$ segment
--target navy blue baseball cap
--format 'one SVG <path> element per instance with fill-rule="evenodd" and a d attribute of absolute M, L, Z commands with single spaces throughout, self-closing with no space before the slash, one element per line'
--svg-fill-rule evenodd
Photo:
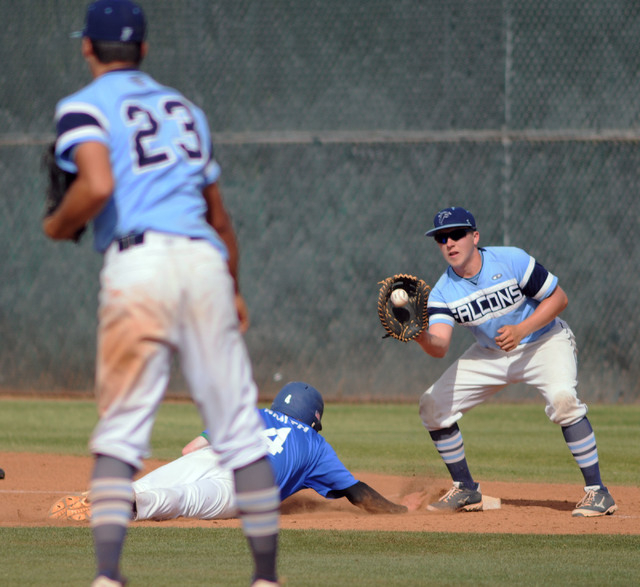
<path fill-rule="evenodd" d="M 144 13 L 140 6 L 129 0 L 97 0 L 89 5 L 87 9 L 84 29 L 71 35 L 77 37 L 86 37 L 92 40 L 101 41 L 140 42 L 144 41 L 146 34 L 146 25 Z"/>
<path fill-rule="evenodd" d="M 303 382 L 290 382 L 283 387 L 272 402 L 271 409 L 285 414 L 310 426 L 318 432 L 322 430 L 322 426 L 321 421 L 324 408 L 324 402 L 322 396 L 319 391 L 307 383 Z"/>
<path fill-rule="evenodd" d="M 460 227 L 466 227 L 473 230 L 476 230 L 476 222 L 470 211 L 460 207 L 451 207 L 439 211 L 435 216 L 433 221 L 434 227 L 426 232 L 424 236 L 433 236 L 441 230 Z"/>

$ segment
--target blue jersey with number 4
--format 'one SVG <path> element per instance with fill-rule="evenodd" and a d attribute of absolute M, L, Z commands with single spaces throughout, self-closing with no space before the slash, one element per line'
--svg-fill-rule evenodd
<path fill-rule="evenodd" d="M 265 433 L 269 446 L 269 457 L 280 492 L 282 500 L 302 489 L 309 488 L 314 490 L 324 497 L 332 490 L 342 490 L 355 485 L 357 481 L 341 462 L 333 448 L 319 433 L 309 426 L 284 414 L 268 409 L 264 409 L 259 411 L 266 427 Z"/>
<path fill-rule="evenodd" d="M 452 326 L 456 323 L 469 328 L 480 345 L 489 348 L 499 349 L 494 339 L 502 326 L 518 324 L 531 315 L 542 300 L 551 295 L 557 284 L 557 277 L 549 272 L 525 251 L 514 247 L 488 247 L 479 249 L 482 256 L 482 267 L 479 273 L 471 279 L 460 278 L 450 266 L 433 288 L 428 300 L 429 324 L 444 323 Z M 555 325 L 556 319 L 547 325 L 522 339 L 521 344 L 535 341 Z"/>
<path fill-rule="evenodd" d="M 75 148 L 83 142 L 100 142 L 108 147 L 115 186 L 112 198 L 94 221 L 94 247 L 102 253 L 114 239 L 150 230 L 207 239 L 226 255 L 226 248 L 214 230 L 205 220 L 207 206 L 202 194 L 202 188 L 217 181 L 221 170 L 213 157 L 209 127 L 204 113 L 176 90 L 160 85 L 148 75 L 136 69 L 125 69 L 105 73 L 76 93 L 65 98 L 57 104 L 55 117 L 57 129 L 56 155 L 59 166 L 70 172 L 78 171 L 73 157 Z"/>
<path fill-rule="evenodd" d="M 268 444 L 268 457 L 273 469 L 276 482 L 279 487 L 282 500 L 302 489 L 309 488 L 314 490 L 324 497 L 331 497 L 327 494 L 333 490 L 343 490 L 355 485 L 357 481 L 340 460 L 331 445 L 315 430 L 309 426 L 282 413 L 267 408 L 259 411 L 265 425 L 264 433 Z M 208 438 L 206 429 L 202 435 Z"/>

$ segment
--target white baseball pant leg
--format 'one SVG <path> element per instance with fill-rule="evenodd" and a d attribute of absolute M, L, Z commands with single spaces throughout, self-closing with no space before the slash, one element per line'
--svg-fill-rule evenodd
<path fill-rule="evenodd" d="M 169 381 L 171 355 L 177 349 L 194 400 L 209 430 L 212 445 L 220 455 L 224 467 L 241 468 L 267 454 L 266 442 L 260 432 L 264 427 L 256 409 L 257 394 L 247 353 L 239 331 L 232 280 L 225 259 L 209 242 L 147 231 L 142 244 L 120 252 L 115 244 L 106 252 L 101 276 L 96 387 L 100 420 L 90 440 L 90 448 L 93 453 L 111 456 L 142 469 L 142 460 L 147 454 L 154 418 Z"/>
<path fill-rule="evenodd" d="M 202 241 L 198 241 L 203 257 L 200 263 L 194 263 L 191 269 L 193 278 L 188 294 L 192 303 L 185 307 L 179 337 L 180 358 L 183 372 L 208 431 L 209 441 L 219 458 L 222 467 L 234 470 L 248 465 L 267 455 L 268 446 L 263 433 L 264 425 L 257 409 L 258 390 L 254 381 L 251 363 L 239 325 L 236 307 L 234 286 L 226 262 L 214 248 Z"/>
<path fill-rule="evenodd" d="M 463 414 L 495 394 L 507 385 L 522 382 L 536 387 L 545 399 L 546 404 L 545 411 L 550 420 L 562 426 L 570 425 L 580 420 L 587 412 L 587 407 L 577 397 L 577 352 L 573 335 L 566 323 L 560 321 L 555 327 L 536 342 L 521 345 L 513 351 L 507 352 L 486 348 L 475 343 L 445 371 L 435 384 L 425 391 L 420 400 L 420 415 L 426 430 L 436 430 L 450 427 L 460 419 Z"/>
<path fill-rule="evenodd" d="M 234 484 L 232 472 L 220 466 L 219 460 L 210 447 L 204 447 L 181 457 L 154 470 L 133 483 L 136 502 L 136 520 L 166 520 L 181 517 L 201 519 L 207 520 L 234 517 L 236 513 Z"/>

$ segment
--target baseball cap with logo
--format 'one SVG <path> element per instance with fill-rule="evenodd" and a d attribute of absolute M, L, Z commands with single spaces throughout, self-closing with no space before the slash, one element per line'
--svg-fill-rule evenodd
<path fill-rule="evenodd" d="M 72 35 L 78 37 L 86 37 L 93 40 L 100 41 L 142 42 L 146 34 L 146 24 L 144 14 L 141 7 L 129 0 L 98 0 L 88 5 L 84 29 Z"/>
<path fill-rule="evenodd" d="M 271 409 L 280 412 L 308 425 L 318 432 L 322 430 L 322 426 L 321 421 L 324 409 L 324 401 L 319 391 L 309 384 L 304 382 L 290 382 L 283 387 L 274 399 L 271 405 Z"/>
<path fill-rule="evenodd" d="M 433 222 L 435 227 L 426 232 L 424 236 L 433 236 L 440 231 L 451 228 L 464 227 L 475 230 L 476 224 L 474 217 L 468 210 L 460 207 L 451 207 L 439 211 L 435 216 Z"/>

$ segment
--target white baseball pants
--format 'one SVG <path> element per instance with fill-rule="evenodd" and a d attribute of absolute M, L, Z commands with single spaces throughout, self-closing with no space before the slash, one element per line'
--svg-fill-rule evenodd
<path fill-rule="evenodd" d="M 233 284 L 224 257 L 208 241 L 146 231 L 142 244 L 120 251 L 116 242 L 107 250 L 101 274 L 96 391 L 100 418 L 90 441 L 91 452 L 117 458 L 140 469 L 147 454 L 154 417 L 168 385 L 172 353 L 177 352 L 192 396 L 208 429 L 210 441 L 225 468 L 234 469 L 248 465 L 266 454 L 267 446 L 261 431 L 264 427 L 256 409 L 257 392 L 247 351 L 238 326 Z"/>
<path fill-rule="evenodd" d="M 232 472 L 220 466 L 219 460 L 209 446 L 192 452 L 156 469 L 133 483 L 133 488 L 136 496 L 137 520 L 164 520 L 185 517 L 200 519 L 218 519 L 236 516 L 234 482 Z"/>
<path fill-rule="evenodd" d="M 485 348 L 475 343 L 455 362 L 447 369 L 435 384 L 425 391 L 420 400 L 420 415 L 426 430 L 435 430 L 450 427 L 460 419 L 464 413 L 494 395 L 508 384 L 525 383 L 537 388 L 546 401 L 545 412 L 551 421 L 562 426 L 567 426 L 575 423 L 585 416 L 588 407 L 577 398 L 577 352 L 574 336 L 567 324 L 560 320 L 557 325 L 536 342 L 524 344 L 509 352 Z"/>

